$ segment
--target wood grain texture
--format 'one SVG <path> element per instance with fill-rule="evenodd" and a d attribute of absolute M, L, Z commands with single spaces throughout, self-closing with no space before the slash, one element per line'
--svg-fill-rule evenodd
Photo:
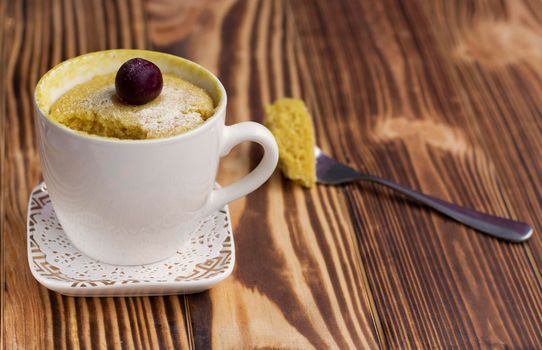
<path fill-rule="evenodd" d="M 6 92 L 5 94 L 6 79 L 0 78 L 0 349 L 4 348 L 3 336 L 4 332 L 4 293 L 3 293 L 5 284 L 4 263 L 4 244 L 3 233 L 5 212 L 4 209 L 4 196 L 5 192 L 4 188 L 4 170 L 5 160 L 4 156 L 5 142 L 5 130 Z M 3 0 L 0 0 L 0 77 L 3 77 L 5 72 L 4 67 L 6 56 L 6 51 L 7 43 L 6 43 L 8 27 L 6 23 L 6 15 L 7 2 Z"/>
<path fill-rule="evenodd" d="M 265 346 L 275 348 L 373 348 L 378 346 L 376 328 L 371 317 L 371 308 L 365 276 L 343 197 L 335 189 L 319 188 L 309 192 L 284 181 L 277 173 L 269 183 L 245 199 L 231 205 L 238 254 L 236 268 L 232 277 L 206 294 L 188 297 L 196 348 L 251 348 Z M 303 58 L 295 35 L 294 20 L 286 3 L 281 1 L 208 2 L 194 10 L 189 1 L 184 9 L 177 1 L 148 3 L 150 36 L 156 49 L 176 54 L 203 63 L 217 74 L 229 92 L 227 118 L 229 124 L 249 120 L 261 121 L 264 105 L 281 96 L 302 96 L 310 94 L 303 91 L 308 85 L 300 81 L 305 78 L 300 70 Z M 248 170 L 247 165 L 254 166 L 261 156 L 257 147 L 242 147 L 222 163 L 220 182 L 228 183 Z M 175 24 L 185 30 L 162 27 L 163 21 Z"/>
<path fill-rule="evenodd" d="M 2 300 L 3 304 L 2 337 L 3 347 L 7 349 L 47 349 L 97 348 L 106 349 L 137 348 L 142 349 L 161 348 L 187 348 L 189 339 L 186 326 L 184 297 L 148 298 L 80 298 L 65 297 L 41 287 L 33 278 L 27 266 L 25 225 L 26 207 L 29 192 L 40 180 L 40 168 L 34 140 L 32 96 L 34 87 L 40 76 L 57 63 L 82 53 L 110 48 L 145 48 L 147 39 L 143 4 L 136 0 L 103 1 L 63 0 L 40 1 L 3 1 L 1 14 L 6 18 L 1 21 L 4 45 L 7 49 L 2 61 L 6 72 L 2 76 L 7 104 L 2 142 L 6 149 L 2 162 L 2 239 L 3 249 L 2 260 L 5 271 L 2 281 Z"/>
<path fill-rule="evenodd" d="M 534 121 L 528 116 L 496 110 L 495 105 L 507 108 L 536 102 L 525 98 L 511 99 L 520 91 L 516 85 L 502 86 L 485 81 L 496 79 L 490 63 L 481 59 L 463 60 L 456 55 L 454 40 L 449 33 L 472 34 L 458 23 L 472 16 L 474 22 L 493 17 L 492 10 L 508 13 L 518 2 L 500 4 L 480 1 L 474 9 L 454 2 L 410 2 L 406 4 L 394 1 L 372 3 L 360 1 L 322 2 L 291 2 L 302 45 L 307 56 L 318 98 L 317 127 L 325 130 L 330 146 L 328 150 L 340 160 L 452 201 L 498 214 L 527 220 L 540 227 L 524 207 L 541 204 L 539 199 L 523 195 L 519 183 L 511 184 L 501 170 L 506 166 L 510 173 L 527 168 L 528 164 L 510 166 L 509 159 L 520 161 L 524 156 L 519 152 L 506 156 L 501 153 L 517 147 L 513 141 L 503 146 L 502 141 L 510 138 L 510 128 L 497 123 L 529 123 L 516 129 L 539 130 L 540 116 Z M 542 305 L 539 267 L 531 258 L 531 247 L 536 247 L 538 238 L 525 245 L 511 245 L 479 235 L 449 220 L 414 205 L 406 206 L 404 199 L 375 186 L 361 184 L 350 186 L 346 192 L 366 269 L 387 344 L 393 348 L 502 348 L 537 348 L 542 347 L 540 334 Z M 512 66 L 510 70 L 520 79 L 540 89 L 540 78 Z M 522 149 L 531 154 L 533 162 L 540 157 L 539 145 L 529 144 Z M 477 38 L 471 43 L 490 46 L 486 53 L 499 55 L 494 46 Z M 491 89 L 498 89 L 502 96 L 491 95 Z M 466 52 L 473 54 L 483 49 L 472 48 Z M 518 61 L 508 62 L 522 67 L 522 57 Z"/>
<path fill-rule="evenodd" d="M 222 349 L 261 348 L 526 349 L 542 349 L 542 241 L 537 232 L 542 226 L 542 117 L 542 3 L 533 0 L 477 1 L 259 0 L 0 0 L 0 187 L 1 345 L 5 349 L 134 348 L 213 348 Z M 44 72 L 62 60 L 85 52 L 118 47 L 148 48 L 173 53 L 201 63 L 219 76 L 228 92 L 227 124 L 263 118 L 263 105 L 283 95 L 304 98 L 314 115 L 318 144 L 341 161 L 460 204 L 530 222 L 536 229 L 531 242 L 521 245 L 507 244 L 478 234 L 370 183 L 339 188 L 321 187 L 306 191 L 284 180 L 277 172 L 260 190 L 230 205 L 237 252 L 235 274 L 209 292 L 186 296 L 138 298 L 68 298 L 46 290 L 33 279 L 26 265 L 25 219 L 28 194 L 41 177 L 34 138 L 32 100 L 33 87 Z M 222 161 L 219 182 L 226 184 L 248 172 L 261 159 L 260 149 L 244 143 Z"/>

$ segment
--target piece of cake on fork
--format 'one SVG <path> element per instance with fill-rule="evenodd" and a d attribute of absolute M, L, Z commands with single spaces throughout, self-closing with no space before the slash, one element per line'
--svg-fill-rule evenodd
<path fill-rule="evenodd" d="M 312 187 L 316 181 L 316 166 L 314 150 L 315 140 L 313 124 L 311 116 L 303 101 L 299 99 L 289 98 L 282 98 L 265 107 L 266 117 L 264 123 L 271 131 L 275 137 L 279 148 L 279 166 L 283 173 L 286 177 L 299 183 L 305 187 Z"/>

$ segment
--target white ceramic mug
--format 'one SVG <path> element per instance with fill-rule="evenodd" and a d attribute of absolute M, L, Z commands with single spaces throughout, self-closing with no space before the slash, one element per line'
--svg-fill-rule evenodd
<path fill-rule="evenodd" d="M 70 240 L 83 252 L 93 258 L 107 263 L 128 265 L 152 263 L 171 256 L 188 239 L 188 235 L 201 219 L 232 201 L 253 191 L 265 182 L 275 169 L 278 158 L 278 147 L 272 135 L 263 125 L 252 122 L 245 122 L 225 127 L 225 117 L 227 97 L 223 86 L 213 74 L 195 63 L 172 55 L 142 50 L 111 50 L 86 54 L 59 64 L 41 78 L 35 91 L 36 121 L 43 175 L 57 216 Z M 202 125 L 184 134 L 168 138 L 145 140 L 118 140 L 83 134 L 68 128 L 46 117 L 51 106 L 67 90 L 97 75 L 116 72 L 122 63 L 133 57 L 141 57 L 156 63 L 163 73 L 175 74 L 203 88 L 211 95 L 217 107 L 215 114 Z M 264 148 L 264 156 L 257 168 L 239 181 L 220 189 L 213 189 L 220 157 L 225 156 L 236 145 L 244 141 L 255 141 Z"/>

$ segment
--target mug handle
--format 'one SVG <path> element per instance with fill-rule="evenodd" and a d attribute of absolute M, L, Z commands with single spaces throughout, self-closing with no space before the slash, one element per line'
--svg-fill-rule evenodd
<path fill-rule="evenodd" d="M 258 166 L 243 178 L 225 187 L 212 190 L 201 212 L 203 218 L 220 209 L 228 203 L 248 194 L 260 187 L 272 174 L 277 165 L 279 154 L 278 147 L 274 137 L 268 129 L 259 123 L 253 122 L 241 122 L 224 128 L 220 144 L 220 157 L 226 156 L 231 150 L 235 146 L 245 141 L 250 141 L 258 143 L 263 147 L 264 153 L 263 157 Z"/>

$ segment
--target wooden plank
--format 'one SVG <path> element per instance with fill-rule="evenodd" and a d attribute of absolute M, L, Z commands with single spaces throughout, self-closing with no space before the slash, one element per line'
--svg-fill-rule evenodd
<path fill-rule="evenodd" d="M 6 98 L 5 79 L 0 78 L 0 349 L 4 348 L 3 336 L 4 312 L 4 290 L 5 286 L 4 261 L 4 243 L 3 239 L 4 217 L 4 175 L 5 161 L 4 157 L 5 141 L 5 124 Z M 5 73 L 5 64 L 7 57 L 8 34 L 10 29 L 10 23 L 6 21 L 6 14 L 8 3 L 4 0 L 0 0 L 0 77 L 4 77 Z"/>
<path fill-rule="evenodd" d="M 142 48 L 146 46 L 146 32 L 143 4 L 138 0 L 121 0 L 114 2 L 98 0 L 46 0 L 42 1 L 3 1 L 0 10 L 5 19 L 0 22 L 6 49 L 5 74 L 1 74 L 2 82 L 6 87 L 6 127 L 1 128 L 5 135 L 5 154 L 2 158 L 2 263 L 6 273 L 2 277 L 2 340 L 4 348 L 39 349 L 90 348 L 112 349 L 131 348 L 187 348 L 189 339 L 185 321 L 184 297 L 150 298 L 70 298 L 48 291 L 34 280 L 27 266 L 26 247 L 26 206 L 30 190 L 41 180 L 40 169 L 34 137 L 32 91 L 39 77 L 52 66 L 67 58 L 86 52 L 121 47 Z"/>
<path fill-rule="evenodd" d="M 501 142 L 519 130 L 540 136 L 538 125 L 530 115 L 518 122 L 519 116 L 495 111 L 492 106 L 495 101 L 477 79 L 499 79 L 499 71 L 492 77 L 474 62 L 457 61 L 448 46 L 454 37 L 446 36 L 437 21 L 444 21 L 455 35 L 465 34 L 456 25 L 460 22 L 482 17 L 482 12 L 491 8 L 500 9 L 494 3 L 475 6 L 476 14 L 470 5 L 456 6 L 457 2 L 410 2 L 406 5 L 392 0 L 380 2 L 356 1 L 290 1 L 301 41 L 306 55 L 318 101 L 317 125 L 329 143 L 327 150 L 342 161 L 458 203 L 502 215 L 529 219 L 526 208 L 539 200 L 521 189 L 503 178 L 501 170 L 507 168 L 508 175 L 518 169 L 507 162 L 510 156 L 521 162 L 518 152 L 511 154 Z M 538 348 L 542 346 L 541 326 L 542 294 L 539 271 L 529 257 L 530 247 L 537 245 L 536 240 L 526 245 L 507 244 L 478 234 L 382 189 L 368 184 L 350 185 L 346 191 L 371 289 L 387 343 L 391 348 L 505 348 Z M 518 84 L 522 73 L 533 84 L 540 84 L 524 66 L 516 71 L 517 83 L 499 86 L 503 100 L 507 91 L 519 88 L 516 93 L 532 93 Z M 539 155 L 539 146 L 530 138 L 523 149 Z M 501 102 L 511 108 L 519 108 L 522 101 L 509 99 Z M 488 126 L 497 114 L 501 124 Z M 520 124 L 513 130 L 504 126 L 513 122 Z M 531 207 L 530 218 L 539 211 Z"/>
<path fill-rule="evenodd" d="M 246 198 L 231 204 L 237 253 L 237 263 L 233 276 L 210 291 L 188 298 L 196 348 L 311 348 L 374 348 L 378 346 L 378 318 L 371 309 L 371 298 L 345 202 L 338 189 L 320 187 L 306 192 L 284 180 L 277 173 L 265 186 Z M 298 96 L 310 100 L 311 94 L 294 27 L 294 19 L 284 1 L 215 1 L 197 2 L 149 1 L 147 6 L 151 41 L 155 48 L 189 58 L 208 67 L 218 75 L 226 87 L 229 101 L 227 120 L 229 124 L 247 120 L 262 121 L 263 105 L 281 96 Z M 220 182 L 227 183 L 247 172 L 261 158 L 258 148 L 243 144 L 222 162 Z"/>
<path fill-rule="evenodd" d="M 542 195 L 542 161 L 542 143 L 540 137 L 542 133 L 542 101 L 539 97 L 542 92 L 542 71 L 538 65 L 542 55 L 542 25 L 539 15 L 542 10 L 542 3 L 533 1 L 509 1 L 504 3 L 502 8 L 489 8 L 484 12 L 478 12 L 475 20 L 456 22 L 456 17 L 446 18 L 439 17 L 433 24 L 438 30 L 438 41 L 442 51 L 451 53 L 450 69 L 452 78 L 463 90 L 463 97 L 467 102 L 462 113 L 467 115 L 469 119 L 477 118 L 479 125 L 479 136 L 493 160 L 496 172 L 500 174 L 501 190 L 511 199 L 506 208 L 512 213 L 532 223 L 537 233 L 542 227 Z M 534 258 L 533 263 L 539 271 L 542 264 L 542 237 L 536 233 L 529 243 L 526 253 Z M 431 4 L 427 3 L 424 11 L 433 12 Z M 465 12 L 465 6 L 457 6 L 456 11 Z"/>

